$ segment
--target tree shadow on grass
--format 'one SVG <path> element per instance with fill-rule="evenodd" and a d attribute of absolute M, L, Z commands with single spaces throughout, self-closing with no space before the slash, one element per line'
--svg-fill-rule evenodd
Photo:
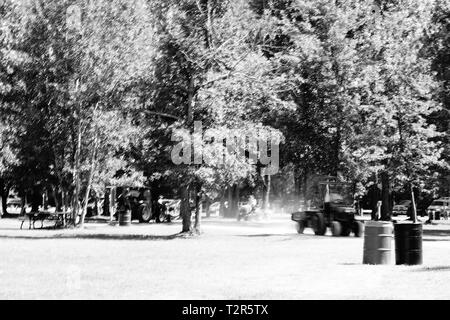
<path fill-rule="evenodd" d="M 322 236 L 313 235 L 309 234 L 286 233 L 262 233 L 260 234 L 239 234 L 235 236 L 240 237 L 252 238 L 279 237 L 283 237 L 285 238 L 279 240 L 293 240 L 304 239 L 302 240 L 309 239 L 317 239 L 317 240 L 330 238 L 326 235 Z"/>
<path fill-rule="evenodd" d="M 178 233 L 177 234 L 167 235 L 152 235 L 130 234 L 58 234 L 39 236 L 12 235 L 0 235 L 0 239 L 14 239 L 37 240 L 60 239 L 85 239 L 108 240 L 169 240 L 187 238 L 184 234 Z"/>
<path fill-rule="evenodd" d="M 244 237 L 270 237 L 277 236 L 275 237 L 286 236 L 292 236 L 292 234 L 288 233 L 281 233 L 273 234 L 266 233 L 262 234 L 253 234 L 239 235 L 237 236 Z"/>
<path fill-rule="evenodd" d="M 417 269 L 412 270 L 410 271 L 417 272 L 434 271 L 450 271 L 450 266 L 433 266 L 431 267 L 424 267 Z"/>
<path fill-rule="evenodd" d="M 449 241 L 450 241 L 450 229 L 446 230 L 440 229 L 426 229 L 424 230 L 423 231 L 423 241 L 426 242 Z"/>
<path fill-rule="evenodd" d="M 215 226 L 221 226 L 225 227 L 230 226 L 246 227 L 265 228 L 272 223 L 268 220 L 250 221 L 243 221 L 245 220 L 238 221 L 234 218 L 222 218 L 219 220 L 209 220 L 204 222 L 205 224 Z"/>
<path fill-rule="evenodd" d="M 423 235 L 426 236 L 433 236 L 438 237 L 449 236 L 450 238 L 450 228 L 449 230 L 435 229 L 425 229 L 427 230 L 423 230 Z"/>

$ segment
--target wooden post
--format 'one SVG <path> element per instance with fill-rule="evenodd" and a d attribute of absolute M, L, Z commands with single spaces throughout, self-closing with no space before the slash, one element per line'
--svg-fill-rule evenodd
<path fill-rule="evenodd" d="M 413 186 L 412 183 L 410 188 L 411 190 L 412 210 L 412 219 L 415 224 L 417 221 L 417 213 L 416 209 L 415 198 L 413 188 Z"/>

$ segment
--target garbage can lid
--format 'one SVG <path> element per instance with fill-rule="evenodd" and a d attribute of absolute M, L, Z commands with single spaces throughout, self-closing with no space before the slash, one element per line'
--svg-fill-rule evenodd
<path fill-rule="evenodd" d="M 365 226 L 372 227 L 377 227 L 389 225 L 392 225 L 392 222 L 390 221 L 376 221 L 370 220 L 365 222 Z"/>

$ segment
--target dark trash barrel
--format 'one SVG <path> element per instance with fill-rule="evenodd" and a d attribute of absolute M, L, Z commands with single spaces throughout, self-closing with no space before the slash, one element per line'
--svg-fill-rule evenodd
<path fill-rule="evenodd" d="M 393 236 L 393 227 L 391 222 L 385 221 L 366 221 L 365 224 L 364 243 L 364 247 L 363 264 L 390 264 L 392 260 L 391 259 L 392 251 L 391 244 Z"/>
<path fill-rule="evenodd" d="M 423 260 L 422 251 L 422 222 L 416 222 L 408 221 L 406 222 L 401 222 L 394 224 L 395 243 L 395 247 L 396 265 L 418 265 L 422 264 Z"/>
<path fill-rule="evenodd" d="M 122 226 L 130 226 L 131 224 L 131 210 L 123 210 L 119 212 L 119 225 Z"/>

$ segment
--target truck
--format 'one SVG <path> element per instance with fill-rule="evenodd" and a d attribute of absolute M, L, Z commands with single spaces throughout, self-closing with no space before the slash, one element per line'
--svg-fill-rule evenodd
<path fill-rule="evenodd" d="M 432 201 L 432 203 L 427 207 L 426 212 L 428 215 L 430 220 L 439 220 L 442 218 L 446 220 L 449 218 L 450 214 L 450 197 L 442 197 L 440 198 Z"/>
<path fill-rule="evenodd" d="M 348 236 L 352 233 L 357 237 L 361 236 L 364 228 L 364 224 L 356 218 L 358 216 L 354 204 L 352 189 L 352 184 L 347 182 L 343 182 L 334 177 L 327 177 L 326 179 L 318 182 L 315 186 L 314 198 L 312 204 L 301 210 L 292 213 L 291 218 L 296 224 L 297 233 L 302 234 L 307 227 L 311 227 L 316 235 L 324 235 L 329 227 L 333 236 Z"/>
<path fill-rule="evenodd" d="M 180 200 L 174 199 L 168 199 L 160 197 L 160 200 L 152 199 L 152 193 L 149 187 L 114 186 L 108 186 L 105 191 L 105 195 L 102 204 L 104 216 L 115 216 L 115 219 L 118 219 L 117 211 L 119 206 L 120 197 L 124 197 L 127 203 L 131 212 L 131 216 L 132 220 L 139 220 L 140 223 L 147 223 L 154 219 L 157 222 L 170 222 L 180 217 Z"/>

